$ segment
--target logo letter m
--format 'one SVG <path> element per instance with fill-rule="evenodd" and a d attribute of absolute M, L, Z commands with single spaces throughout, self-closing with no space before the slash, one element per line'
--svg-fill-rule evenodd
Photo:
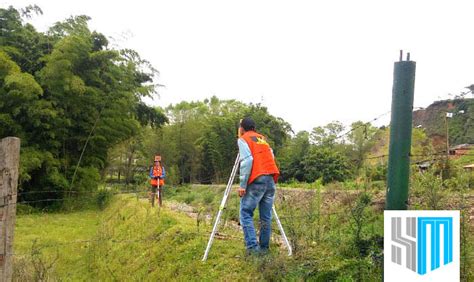
<path fill-rule="evenodd" d="M 418 228 L 419 232 L 418 241 L 418 273 L 422 275 L 427 273 L 427 248 L 430 247 L 431 251 L 430 261 L 431 263 L 431 270 L 434 270 L 440 267 L 441 254 L 440 256 L 441 243 L 443 247 L 443 266 L 453 261 L 453 221 L 452 217 L 418 217 Z M 430 226 L 431 240 L 430 246 L 427 246 L 427 232 L 428 226 Z M 442 224 L 443 228 L 443 242 L 441 242 L 441 236 L 440 228 Z"/>

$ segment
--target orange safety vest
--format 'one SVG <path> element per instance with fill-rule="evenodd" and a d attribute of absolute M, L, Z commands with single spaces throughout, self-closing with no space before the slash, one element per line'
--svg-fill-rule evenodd
<path fill-rule="evenodd" d="M 162 175 L 162 170 L 161 166 L 157 167 L 158 166 L 153 166 L 153 176 L 156 177 L 161 177 Z M 150 181 L 151 185 L 154 186 L 158 186 L 158 179 L 155 178 L 152 178 Z M 160 186 L 163 186 L 164 182 L 164 181 L 161 180 L 163 179 L 159 179 L 160 180 Z"/>
<path fill-rule="evenodd" d="M 275 162 L 271 149 L 264 136 L 253 131 L 249 131 L 240 137 L 248 144 L 250 149 L 253 159 L 251 174 L 248 181 L 248 184 L 251 184 L 254 180 L 260 176 L 265 175 L 272 175 L 276 184 L 280 174 L 279 170 Z"/>

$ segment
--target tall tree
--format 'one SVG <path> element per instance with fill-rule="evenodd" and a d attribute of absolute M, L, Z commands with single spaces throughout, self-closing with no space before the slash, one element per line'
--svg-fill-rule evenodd
<path fill-rule="evenodd" d="M 37 32 L 34 27 L 23 22 L 20 12 L 11 7 L 7 9 L 0 9 L 0 104 L 0 137 L 14 135 L 22 138 L 21 189 L 29 191 L 43 190 L 94 189 L 100 177 L 99 172 L 106 166 L 109 148 L 128 140 L 138 133 L 142 126 L 158 127 L 166 121 L 166 117 L 160 112 L 142 103 L 142 97 L 151 97 L 158 85 L 154 81 L 159 73 L 133 50 L 118 50 L 110 49 L 105 36 L 88 28 L 88 16 L 77 16 L 55 24 L 45 33 Z M 31 6 L 21 12 L 25 16 L 29 16 L 33 11 L 40 12 L 39 8 Z M 54 197 L 62 196 L 59 191 Z M 76 184 L 72 181 L 77 178 Z"/>
<path fill-rule="evenodd" d="M 365 123 L 360 121 L 358 121 L 351 124 L 351 130 L 349 134 L 348 133 L 349 140 L 352 145 L 352 151 L 351 158 L 355 163 L 355 169 L 357 170 L 361 168 L 365 158 L 367 154 L 375 143 L 375 136 L 378 129 L 369 123 Z"/>
<path fill-rule="evenodd" d="M 305 170 L 303 161 L 306 155 L 308 154 L 311 147 L 310 138 L 310 134 L 306 131 L 300 131 L 292 139 L 288 141 L 286 145 L 282 150 L 278 158 L 279 162 L 282 181 L 287 181 L 293 179 L 300 181 L 305 181 Z"/>

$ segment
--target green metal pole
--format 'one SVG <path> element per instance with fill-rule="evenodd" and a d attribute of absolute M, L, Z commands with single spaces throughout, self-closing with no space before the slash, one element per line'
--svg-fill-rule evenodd
<path fill-rule="evenodd" d="M 416 63 L 409 59 L 410 54 L 407 55 L 407 61 L 402 61 L 402 52 L 400 52 L 400 61 L 394 63 L 394 79 L 392 93 L 392 100 L 389 153 L 388 174 L 387 186 L 386 207 L 387 210 L 406 210 L 408 202 L 409 173 L 410 171 L 410 157 L 412 126 L 412 116 L 414 93 Z"/>

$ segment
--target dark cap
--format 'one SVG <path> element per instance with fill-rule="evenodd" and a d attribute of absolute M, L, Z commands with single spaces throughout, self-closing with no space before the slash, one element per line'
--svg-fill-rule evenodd
<path fill-rule="evenodd" d="M 254 131 L 256 126 L 255 127 L 255 122 L 250 117 L 246 117 L 242 119 L 240 125 L 245 131 Z"/>

